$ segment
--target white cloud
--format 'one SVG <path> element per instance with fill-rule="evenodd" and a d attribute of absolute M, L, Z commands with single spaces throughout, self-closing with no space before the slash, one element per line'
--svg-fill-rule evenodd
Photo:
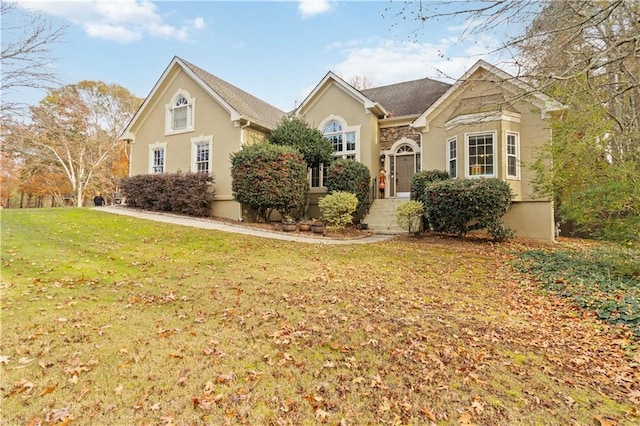
<path fill-rule="evenodd" d="M 198 17 L 193 20 L 193 27 L 199 30 L 204 29 L 206 28 L 206 24 L 203 18 L 202 17 Z"/>
<path fill-rule="evenodd" d="M 198 17 L 187 24 L 179 26 L 165 22 L 165 17 L 158 13 L 156 4 L 148 0 L 107 0 L 66 2 L 27 0 L 16 0 L 17 4 L 24 9 L 39 11 L 63 18 L 83 27 L 88 36 L 124 43 L 128 43 L 142 38 L 146 35 L 154 37 L 184 41 L 188 41 L 194 32 L 206 28 L 204 18 Z"/>
<path fill-rule="evenodd" d="M 343 61 L 331 65 L 331 70 L 344 77 L 347 82 L 354 77 L 367 77 L 374 80 L 376 86 L 380 86 L 418 79 L 427 77 L 451 83 L 462 76 L 468 69 L 480 59 L 484 59 L 495 64 L 497 58 L 488 54 L 494 44 L 494 40 L 489 38 L 477 40 L 473 43 L 468 45 L 459 45 L 451 39 L 444 38 L 434 43 L 417 43 L 405 41 L 391 41 L 375 40 L 345 43 L 341 46 L 332 45 L 332 49 L 339 49 L 344 57 Z"/>
<path fill-rule="evenodd" d="M 299 4 L 298 8 L 303 18 L 308 18 L 328 12 L 332 10 L 333 6 L 332 2 L 328 0 L 299 0 Z"/>
<path fill-rule="evenodd" d="M 85 33 L 91 37 L 101 38 L 122 43 L 127 43 L 133 41 L 138 40 L 143 36 L 140 32 L 132 30 L 122 26 L 121 26 L 88 22 L 84 24 Z"/>

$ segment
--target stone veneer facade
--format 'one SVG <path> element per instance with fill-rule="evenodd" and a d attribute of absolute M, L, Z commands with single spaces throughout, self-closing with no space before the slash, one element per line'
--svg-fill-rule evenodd
<path fill-rule="evenodd" d="M 414 129 L 409 126 L 400 126 L 398 127 L 388 127 L 380 129 L 380 150 L 386 150 L 390 149 L 393 144 L 399 140 L 403 138 L 413 139 L 420 147 L 420 133 L 416 132 Z"/>

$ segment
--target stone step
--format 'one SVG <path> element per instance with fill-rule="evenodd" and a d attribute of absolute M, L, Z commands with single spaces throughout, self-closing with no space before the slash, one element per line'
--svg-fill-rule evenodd
<path fill-rule="evenodd" d="M 398 206 L 408 201 L 407 199 L 376 199 L 371 206 L 369 212 L 362 222 L 367 223 L 369 229 L 376 233 L 385 234 L 400 234 L 406 232 L 399 227 L 396 220 L 395 211 Z"/>

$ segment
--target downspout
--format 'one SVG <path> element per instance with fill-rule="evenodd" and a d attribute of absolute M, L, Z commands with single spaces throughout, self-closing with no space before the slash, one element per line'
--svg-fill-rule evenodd
<path fill-rule="evenodd" d="M 251 125 L 251 121 L 247 121 L 245 124 L 240 127 L 240 132 L 241 132 L 240 136 L 241 148 L 244 144 L 244 129 L 249 126 Z M 242 222 L 244 221 L 242 208 L 242 204 L 238 202 L 238 219 L 241 223 Z"/>

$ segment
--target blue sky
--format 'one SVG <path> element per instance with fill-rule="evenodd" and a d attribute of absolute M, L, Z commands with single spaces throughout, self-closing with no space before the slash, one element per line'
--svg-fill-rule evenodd
<path fill-rule="evenodd" d="M 307 95 L 329 70 L 347 79 L 365 76 L 377 86 L 428 77 L 450 82 L 461 75 L 480 58 L 501 66 L 500 58 L 486 55 L 499 41 L 489 36 L 460 39 L 464 22 L 429 22 L 423 27 L 409 19 L 403 21 L 393 16 L 405 3 L 401 1 L 329 1 L 325 0 L 293 1 L 180 1 L 117 0 L 95 1 L 45 1 L 17 0 L 19 7 L 49 15 L 56 23 L 69 25 L 64 41 L 55 47 L 53 55 L 57 58 L 51 65 L 65 85 L 83 80 L 99 80 L 122 85 L 141 98 L 147 95 L 175 54 L 248 92 L 284 110 L 290 110 Z M 37 103 L 45 93 L 24 93 L 30 103 Z"/>

